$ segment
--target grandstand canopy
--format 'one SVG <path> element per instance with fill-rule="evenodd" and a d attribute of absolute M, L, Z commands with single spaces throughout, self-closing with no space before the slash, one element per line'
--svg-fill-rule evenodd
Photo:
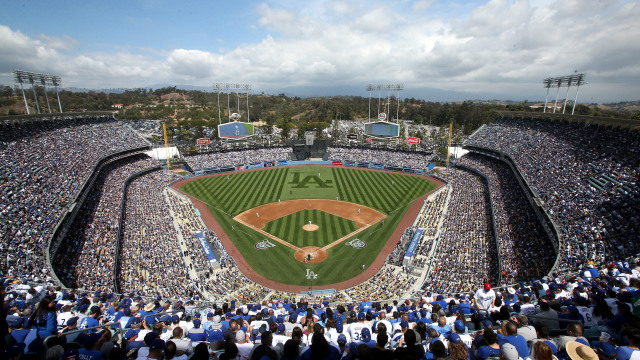
<path fill-rule="evenodd" d="M 158 148 L 156 148 L 150 151 L 145 152 L 145 154 L 156 160 L 166 160 L 167 158 L 167 154 L 169 154 L 169 159 L 173 158 L 181 156 L 180 155 L 178 150 L 177 147 L 170 147 L 168 148 L 162 147 Z"/>

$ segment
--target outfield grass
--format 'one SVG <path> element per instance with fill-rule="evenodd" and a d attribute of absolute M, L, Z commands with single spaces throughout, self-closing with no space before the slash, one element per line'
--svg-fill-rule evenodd
<path fill-rule="evenodd" d="M 362 265 L 369 266 L 387 241 L 414 200 L 434 189 L 436 185 L 424 178 L 394 173 L 386 173 L 354 168 L 305 166 L 299 167 L 276 168 L 209 177 L 195 180 L 184 185 L 181 190 L 203 201 L 252 268 L 266 278 L 286 284 L 307 285 L 306 270 L 310 269 L 319 275 L 313 285 L 325 285 L 347 280 L 360 273 Z M 271 240 L 277 246 L 263 250 L 256 249 L 254 244 L 265 239 L 263 235 L 234 221 L 232 217 L 244 211 L 263 204 L 292 199 L 338 199 L 342 201 L 352 202 L 373 208 L 388 215 L 384 224 L 378 223 L 356 235 L 368 244 L 364 249 L 356 249 L 346 244 L 350 239 L 328 250 L 329 257 L 325 261 L 313 264 L 301 263 L 294 259 L 294 250 Z M 317 214 L 293 214 L 267 224 L 266 231 L 284 239 L 284 234 L 297 231 L 291 223 L 282 219 L 300 217 L 299 229 L 313 217 L 324 213 L 317 210 Z M 324 233 L 311 241 L 330 242 L 339 238 L 337 229 L 335 234 Z M 325 228 L 334 228 L 347 221 L 320 217 L 318 221 L 326 222 Z M 297 246 L 325 246 L 321 245 L 291 242 Z"/>

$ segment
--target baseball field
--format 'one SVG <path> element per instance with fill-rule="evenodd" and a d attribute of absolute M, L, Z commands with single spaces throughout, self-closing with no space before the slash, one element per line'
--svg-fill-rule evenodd
<path fill-rule="evenodd" d="M 197 178 L 176 186 L 199 204 L 204 204 L 215 220 L 221 238 L 229 239 L 252 270 L 262 277 L 281 284 L 327 288 L 332 284 L 343 282 L 363 273 L 363 268 L 368 269 L 386 244 L 415 200 L 435 189 L 436 185 L 424 177 L 354 168 L 321 166 L 296 166 L 223 174 Z M 312 282 L 307 278 L 310 274 L 316 276 Z M 206 210 L 200 209 L 204 220 Z"/>

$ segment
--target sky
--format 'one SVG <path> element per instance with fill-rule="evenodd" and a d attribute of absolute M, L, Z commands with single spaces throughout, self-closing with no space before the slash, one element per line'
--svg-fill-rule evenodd
<path fill-rule="evenodd" d="M 290 0 L 244 1 L 199 0 L 182 2 L 159 0 L 100 1 L 60 0 L 55 2 L 35 0 L 11 0 L 0 5 L 0 84 L 13 85 L 11 72 L 15 69 L 60 75 L 64 87 L 99 89 L 171 86 L 200 86 L 211 91 L 213 82 L 251 83 L 253 94 L 262 92 L 304 96 L 325 95 L 344 95 L 369 96 L 365 86 L 372 83 L 403 84 L 402 98 L 413 97 L 430 101 L 456 101 L 468 99 L 485 99 L 543 101 L 547 95 L 542 83 L 544 78 L 585 73 L 588 84 L 579 88 L 578 101 L 604 103 L 640 99 L 640 1 L 610 0 L 530 0 L 450 1 L 429 0 L 365 1 L 294 1 Z M 560 88 L 559 97 L 573 99 L 577 88 Z M 554 100 L 558 89 L 550 89 L 549 100 Z"/>

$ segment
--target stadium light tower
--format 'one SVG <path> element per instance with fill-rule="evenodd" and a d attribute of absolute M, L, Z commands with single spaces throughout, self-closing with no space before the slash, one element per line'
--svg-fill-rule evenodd
<path fill-rule="evenodd" d="M 23 72 L 20 70 L 14 70 L 13 73 L 14 73 L 15 81 L 16 82 L 20 84 L 27 113 L 29 116 L 30 112 L 23 86 L 24 81 L 24 77 L 23 79 L 22 74 Z"/>
<path fill-rule="evenodd" d="M 15 82 L 20 84 L 27 113 L 30 114 L 30 112 L 24 90 L 23 84 L 27 81 L 31 84 L 35 100 L 38 113 L 40 113 L 39 103 L 35 87 L 36 82 L 39 82 L 44 88 L 49 113 L 52 113 L 47 92 L 47 85 L 55 87 L 60 111 L 62 114 L 62 109 L 58 89 L 61 83 L 61 78 L 56 75 L 46 74 L 20 70 L 13 70 L 14 78 Z"/>
<path fill-rule="evenodd" d="M 45 96 L 49 113 L 52 113 L 48 97 L 47 90 L 47 86 L 46 88 L 47 82 L 47 75 L 43 74 L 40 74 L 38 77 L 44 89 Z"/>
<path fill-rule="evenodd" d="M 61 84 L 61 79 L 59 76 L 55 75 L 49 75 L 49 81 L 50 81 L 52 85 L 54 85 L 56 93 L 59 106 L 60 113 L 62 113 L 61 101 L 60 100 L 58 88 Z"/>
<path fill-rule="evenodd" d="M 250 121 L 249 96 L 249 92 L 252 88 L 252 84 L 228 83 L 219 83 L 215 82 L 217 83 L 213 83 L 213 89 L 217 92 L 218 96 L 219 124 L 221 124 L 221 118 L 219 101 L 220 95 L 220 91 L 223 90 L 227 91 L 227 101 L 229 116 L 231 115 L 230 104 L 230 91 L 235 90 L 237 91 L 238 101 L 238 114 L 240 111 L 240 90 L 244 90 L 246 92 L 247 108 L 247 121 Z"/>
<path fill-rule="evenodd" d="M 383 84 L 380 83 L 376 84 L 368 84 L 364 90 L 369 91 L 369 120 L 371 120 L 370 112 L 371 108 L 371 92 L 377 90 L 378 92 L 378 115 L 380 112 L 381 90 L 385 90 L 388 92 L 387 99 L 387 112 L 390 112 L 390 93 L 393 91 L 397 91 L 398 96 L 397 100 L 398 102 L 397 107 L 397 111 L 396 122 L 398 121 L 399 115 L 399 92 L 404 89 L 404 84 L 400 83 L 391 84 Z"/>
<path fill-rule="evenodd" d="M 583 73 L 576 73 L 572 75 L 551 78 L 547 78 L 543 80 L 543 85 L 547 90 L 547 95 L 545 99 L 545 103 L 544 112 L 546 113 L 548 94 L 550 87 L 557 87 L 556 96 L 553 112 L 554 114 L 556 111 L 560 87 L 567 87 L 567 91 L 565 96 L 563 108 L 563 114 L 565 113 L 566 107 L 571 86 L 575 86 L 577 88 L 572 110 L 572 115 L 574 114 L 579 88 L 582 85 L 588 84 L 585 80 L 586 75 Z"/>

